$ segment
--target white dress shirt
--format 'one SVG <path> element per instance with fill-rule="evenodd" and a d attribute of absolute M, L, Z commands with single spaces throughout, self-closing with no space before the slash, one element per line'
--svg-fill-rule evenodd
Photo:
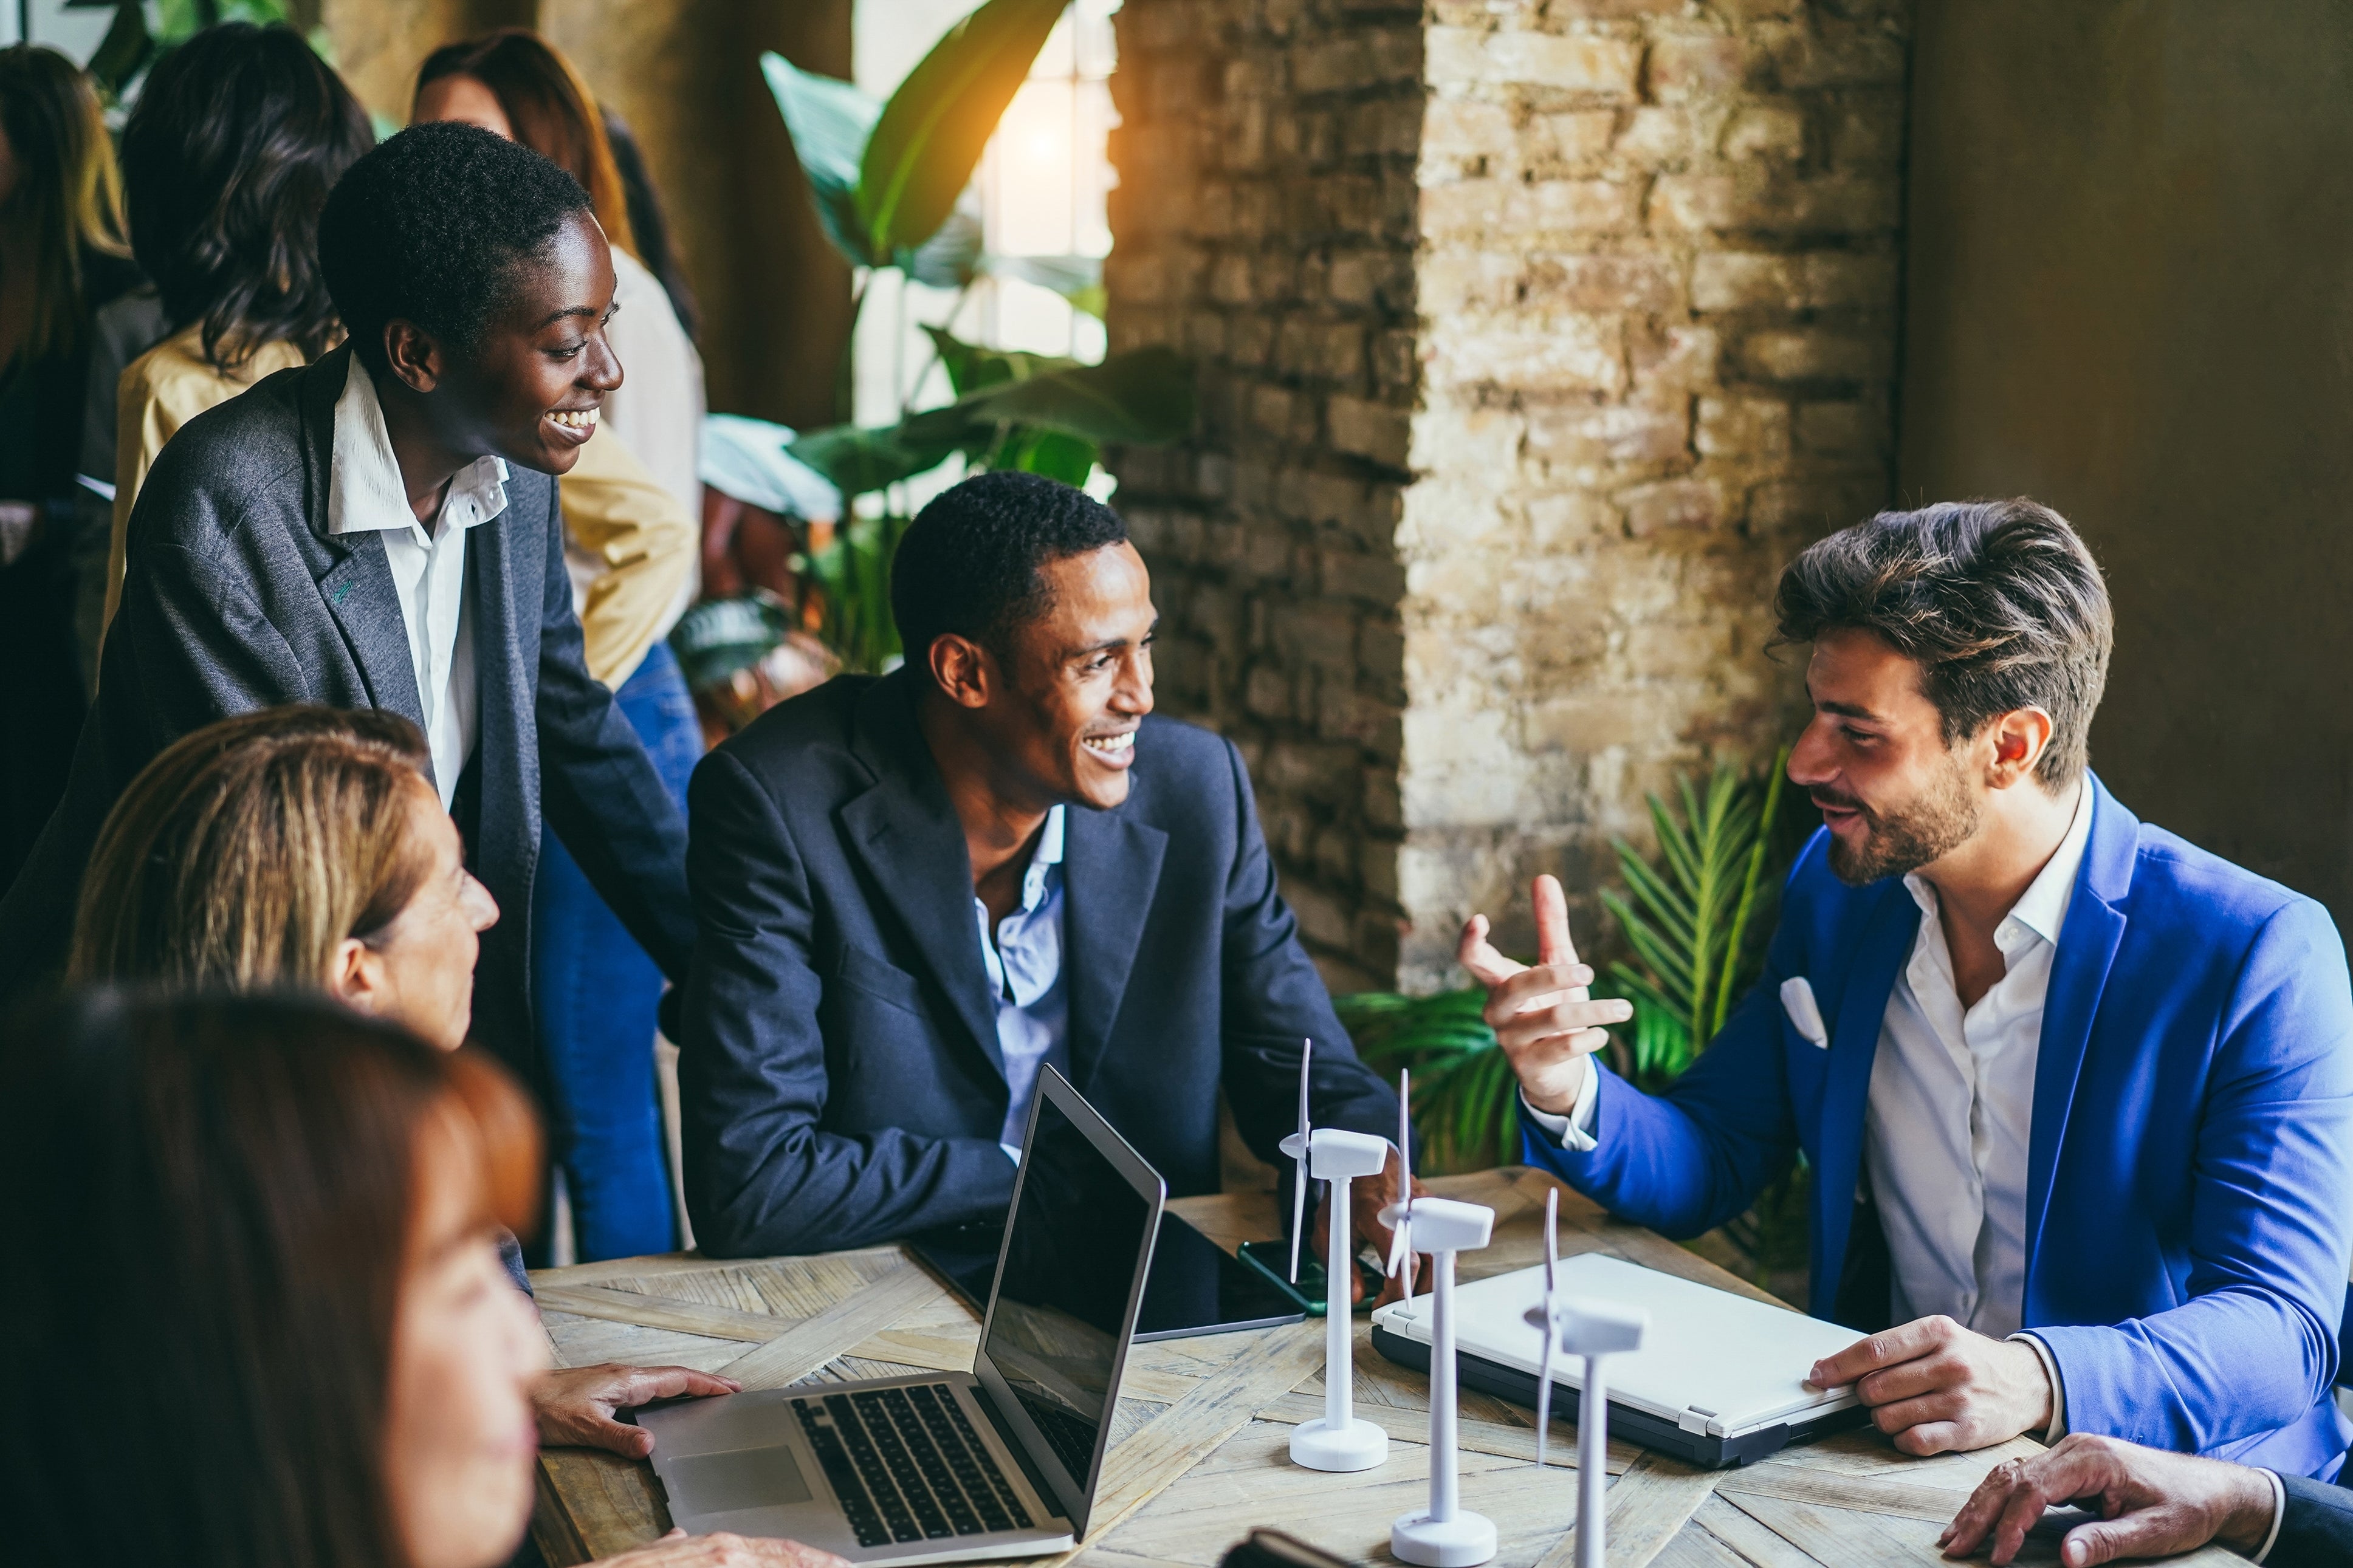
<path fill-rule="evenodd" d="M 2076 807 L 2060 847 L 1994 931 L 2006 972 L 1972 1006 L 1962 1009 L 1935 889 L 1916 873 L 1904 879 L 1922 914 L 1911 954 L 1890 993 L 1869 1089 L 1864 1163 L 1891 1253 L 1894 1322 L 1941 1313 L 1990 1338 L 2006 1338 L 2022 1327 L 2029 1142 L 2041 1029 L 2056 948 L 2087 842 L 2092 815 L 2089 792 L 2079 784 Z"/>
<path fill-rule="evenodd" d="M 330 533 L 381 532 L 408 641 L 437 789 L 447 810 L 475 741 L 479 704 L 465 569 L 467 532 L 503 512 L 506 465 L 494 456 L 480 458 L 452 477 L 432 531 L 418 522 L 410 504 L 371 375 L 355 355 L 334 411 L 328 505 Z"/>
<path fill-rule="evenodd" d="M 2021 1337 L 2042 1360 L 2053 1393 L 2053 1417 L 2045 1440 L 2063 1435 L 2063 1391 L 2051 1353 L 2032 1334 L 2021 1334 L 2028 1155 L 2041 1026 L 2055 955 L 2094 814 L 2089 788 L 2079 783 L 2075 809 L 2059 847 L 1997 928 L 1995 938 L 2006 973 L 1972 1007 L 1962 1009 L 1934 887 L 1915 872 L 1904 879 L 1922 915 L 1909 960 L 1894 981 L 1883 1017 L 1867 1102 L 1864 1165 L 1892 1255 L 1892 1321 L 1900 1323 L 1939 1312 L 1989 1338 Z M 1599 1074 L 1589 1070 L 1567 1117 L 1540 1112 L 1522 1100 L 1522 1116 L 1577 1152 L 1592 1150 Z"/>

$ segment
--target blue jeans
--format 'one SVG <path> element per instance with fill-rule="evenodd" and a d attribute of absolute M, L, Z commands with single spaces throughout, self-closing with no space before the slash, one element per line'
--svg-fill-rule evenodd
<path fill-rule="evenodd" d="M 664 976 L 586 881 L 577 863 L 552 833 L 544 833 L 533 895 L 533 961 L 539 1041 L 548 1073 L 554 1150 L 565 1173 L 580 1262 L 674 1250 L 678 1240 L 652 1052 Z M 674 656 L 665 642 L 657 642 L 616 697 L 669 790 L 680 801 L 703 746 L 695 710 Z"/>

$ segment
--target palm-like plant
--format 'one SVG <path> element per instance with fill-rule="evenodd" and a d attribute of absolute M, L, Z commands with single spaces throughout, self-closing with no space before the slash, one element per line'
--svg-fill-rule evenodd
<path fill-rule="evenodd" d="M 1102 313 L 1102 265 L 1095 258 L 990 256 L 968 187 L 987 143 L 1069 0 L 987 0 L 946 34 L 884 102 L 849 83 L 804 71 L 771 52 L 761 66 L 786 124 L 825 234 L 859 272 L 852 316 L 864 308 L 872 277 L 889 268 L 934 288 L 968 290 L 982 275 L 1019 278 L 1060 292 L 1079 309 Z M 1184 435 L 1195 416 L 1191 367 L 1169 349 L 1144 347 L 1097 363 L 974 346 L 935 328 L 927 330 L 955 396 L 942 408 L 903 408 L 895 423 L 872 427 L 846 423 L 799 434 L 772 426 L 782 452 L 839 490 L 845 524 L 798 560 L 799 574 L 820 592 L 819 634 L 851 669 L 876 670 L 901 650 L 888 608 L 887 562 L 908 520 L 890 500 L 899 484 L 960 457 L 968 470 L 1011 468 L 1084 485 L 1104 444 L 1159 444 Z"/>
<path fill-rule="evenodd" d="M 1637 1007 L 1631 1053 L 1637 1078 L 1653 1087 L 1677 1078 L 1725 1022 L 1736 994 L 1755 976 L 1757 957 L 1749 940 L 1788 756 L 1784 748 L 1761 787 L 1727 766 L 1716 768 L 1703 796 L 1686 777 L 1676 782 L 1684 814 L 1680 821 L 1656 794 L 1646 796 L 1658 843 L 1656 867 L 1622 838 L 1612 843 L 1631 899 L 1605 888 L 1601 901 L 1620 925 L 1638 963 L 1613 962 L 1610 977 Z"/>

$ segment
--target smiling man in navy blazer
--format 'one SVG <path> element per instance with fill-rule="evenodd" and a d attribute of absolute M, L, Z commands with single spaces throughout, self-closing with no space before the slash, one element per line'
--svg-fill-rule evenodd
<path fill-rule="evenodd" d="M 845 1248 L 1003 1214 L 1039 1070 L 1060 1069 L 1181 1194 L 1218 1190 L 1218 1100 L 1221 1087 L 1246 1142 L 1263 1159 L 1293 1127 L 1302 1039 L 1312 1040 L 1316 1124 L 1393 1134 L 1396 1098 L 1356 1057 L 1280 897 L 1240 757 L 1228 741 L 1152 715 L 1152 606 L 1146 571 L 1117 516 L 1074 488 L 1009 471 L 969 478 L 923 509 L 892 560 L 892 601 L 908 663 L 889 677 L 843 677 L 773 710 L 704 760 L 691 785 L 689 874 L 701 934 L 686 994 L 681 1077 L 688 1204 L 701 1247 L 732 1256 Z M 1357 1235 L 1387 1239 L 1377 1217 L 1388 1184 L 1356 1183 Z"/>
<path fill-rule="evenodd" d="M 1681 1237 L 1736 1215 L 1802 1152 L 1812 1166 L 1811 1310 L 1873 1334 L 1799 1376 L 1858 1391 L 1900 1448 L 1923 1455 L 2073 1430 L 2230 1458 L 2297 1476 L 2333 1475 L 2348 1438 L 2330 1396 L 2353 1234 L 2353 1003 L 2340 938 L 2321 906 L 2139 821 L 2087 771 L 2087 731 L 2105 679 L 2113 622 L 2099 569 L 2063 518 L 2022 500 L 1886 513 L 1811 546 L 1783 574 L 1777 604 L 1783 640 L 1812 645 L 1806 681 L 1815 713 L 1788 763 L 1825 819 L 1790 874 L 1762 980 L 1688 1073 L 1662 1096 L 1644 1096 L 1588 1057 L 1626 1006 L 1587 995 L 1556 882 L 1538 881 L 1539 965 L 1524 970 L 1493 950 L 1482 916 L 1465 929 L 1462 960 L 1490 990 L 1488 1016 L 1519 1074 L 1531 1156 L 1621 1215 Z"/>

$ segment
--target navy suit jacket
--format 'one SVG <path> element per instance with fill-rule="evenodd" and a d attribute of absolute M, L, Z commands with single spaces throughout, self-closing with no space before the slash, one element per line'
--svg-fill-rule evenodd
<path fill-rule="evenodd" d="M 2353 996 L 2339 936 L 2321 906 L 2137 820 L 2094 779 L 2092 832 L 2052 965 L 2031 1100 L 2023 1319 L 2057 1361 L 2069 1429 L 2244 1461 L 2296 1475 L 2321 1474 L 2347 1450 L 2348 1432 L 2330 1399 L 2353 1237 Z M 1742 1212 L 1801 1148 L 1812 1164 L 1811 1310 L 1866 1329 L 1883 1327 L 1888 1298 L 1839 1313 L 1839 1285 L 1859 1244 L 1856 1217 L 1869 1083 L 1888 996 L 1915 937 L 1919 910 L 1898 877 L 1852 889 L 1837 880 L 1818 833 L 1791 872 L 1763 979 L 1683 1079 L 1655 1099 L 1601 1069 L 1594 1151 L 1578 1154 L 1532 1133 L 1528 1155 L 1618 1214 L 1677 1237 L 1696 1235 Z M 1778 988 L 1789 976 L 1808 976 L 1830 1037 L 1827 1049 L 1810 1044 L 1784 1015 Z"/>
<path fill-rule="evenodd" d="M 702 762 L 691 785 L 689 877 L 701 926 L 685 1000 L 681 1073 L 687 1196 L 699 1246 L 722 1256 L 841 1249 L 1003 1213 L 1015 1171 L 997 1141 L 1009 1105 L 963 831 L 915 719 L 913 675 L 880 678 L 844 677 L 774 709 Z M 1137 737 L 1129 799 L 1107 812 L 1071 805 L 1066 815 L 1063 962 L 1071 1081 L 1181 1195 L 1219 1190 L 1218 1096 L 1222 1086 L 1246 1143 L 1285 1167 L 1275 1144 L 1294 1128 L 1301 1040 L 1313 1037 L 1316 1124 L 1395 1135 L 1396 1097 L 1356 1058 L 1278 891 L 1244 768 L 1229 742 L 1185 723 L 1148 717 Z"/>
<path fill-rule="evenodd" d="M 105 640 L 100 695 L 79 740 L 69 792 L 0 907 L 0 997 L 25 988 L 61 962 L 81 874 L 106 814 L 138 771 L 179 736 L 227 715 L 291 702 L 393 710 L 422 726 L 422 707 L 398 597 L 380 533 L 330 534 L 328 500 L 334 411 L 353 357 L 347 344 L 308 366 L 283 370 L 188 423 L 160 453 L 131 516 L 121 605 Z M 694 929 L 683 878 L 685 824 L 612 694 L 587 674 L 565 562 L 557 485 L 552 477 L 509 464 L 506 510 L 469 535 L 466 571 L 479 700 L 477 747 L 458 795 L 470 865 L 497 900 L 501 918 L 483 937 L 474 996 L 474 1035 L 528 1075 L 536 1064 L 528 1002 L 531 901 L 543 822 L 556 830 L 601 896 L 669 975 L 682 975 Z"/>
<path fill-rule="evenodd" d="M 2279 1533 L 2264 1561 L 2267 1568 L 2338 1568 L 2353 1560 L 2353 1493 L 2343 1487 L 2292 1476 L 2284 1477 L 2286 1497 Z"/>

